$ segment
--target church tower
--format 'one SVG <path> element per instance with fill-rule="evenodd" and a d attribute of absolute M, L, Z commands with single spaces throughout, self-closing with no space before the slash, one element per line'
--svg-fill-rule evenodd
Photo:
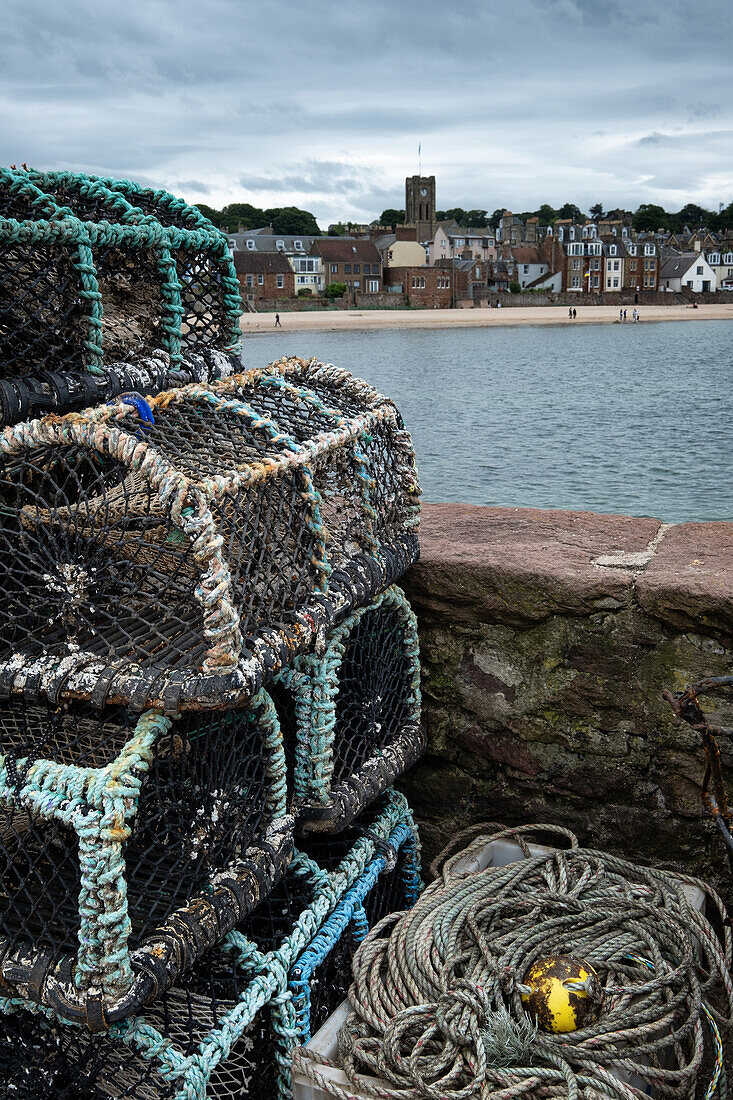
<path fill-rule="evenodd" d="M 435 177 L 412 176 L 406 179 L 405 211 L 406 215 L 405 224 L 417 228 L 417 241 L 424 241 L 433 238 L 436 230 L 436 188 Z"/>

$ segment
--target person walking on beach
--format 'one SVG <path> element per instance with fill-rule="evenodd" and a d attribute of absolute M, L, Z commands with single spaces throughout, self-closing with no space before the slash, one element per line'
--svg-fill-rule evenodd
<path fill-rule="evenodd" d="M 274 327 L 280 327 L 282 328 L 280 320 L 279 313 L 276 313 L 275 318 L 275 323 Z"/>
<path fill-rule="evenodd" d="M 625 322 L 627 319 L 627 311 L 625 308 L 623 311 L 623 321 Z"/>
<path fill-rule="evenodd" d="M 573 307 L 572 312 L 573 320 L 575 320 L 577 316 L 577 311 L 575 307 Z"/>
<path fill-rule="evenodd" d="M 572 307 L 569 307 L 569 319 L 573 320 L 573 311 Z"/>
<path fill-rule="evenodd" d="M 619 321 L 622 322 L 623 320 L 623 309 L 621 308 L 619 312 Z"/>
<path fill-rule="evenodd" d="M 637 311 L 635 307 L 632 312 L 632 320 L 635 324 L 637 317 Z"/>

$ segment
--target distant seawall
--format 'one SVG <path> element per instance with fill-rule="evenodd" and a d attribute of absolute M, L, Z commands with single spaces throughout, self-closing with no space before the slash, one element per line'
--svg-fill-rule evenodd
<path fill-rule="evenodd" d="M 584 843 L 706 876 L 719 883 L 726 873 L 724 849 L 699 797 L 705 763 L 696 733 L 677 722 L 661 696 L 663 688 L 681 689 L 688 682 L 729 672 L 733 661 L 733 523 L 689 523 L 670 527 L 659 520 L 578 512 L 488 508 L 456 504 L 424 505 L 421 561 L 406 578 L 405 587 L 420 620 L 425 720 L 429 736 L 428 754 L 403 782 L 421 822 L 428 856 L 455 831 L 473 821 L 556 822 L 575 830 Z M 720 745 L 732 779 L 730 745 Z"/>

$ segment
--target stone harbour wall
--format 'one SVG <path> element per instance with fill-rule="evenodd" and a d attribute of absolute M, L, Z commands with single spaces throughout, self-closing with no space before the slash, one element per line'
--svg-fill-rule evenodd
<path fill-rule="evenodd" d="M 667 525 L 657 519 L 573 512 L 431 504 L 424 505 L 421 560 L 405 579 L 405 589 L 419 617 L 423 671 L 424 717 L 430 741 L 427 755 L 402 782 L 420 820 L 428 861 L 455 832 L 475 821 L 560 823 L 574 830 L 584 844 L 703 876 L 722 887 L 729 878 L 724 847 L 699 798 L 705 763 L 697 734 L 675 718 L 661 694 L 664 688 L 679 690 L 692 681 L 733 671 L 733 523 Z M 729 779 L 733 779 L 731 744 L 720 742 Z"/>

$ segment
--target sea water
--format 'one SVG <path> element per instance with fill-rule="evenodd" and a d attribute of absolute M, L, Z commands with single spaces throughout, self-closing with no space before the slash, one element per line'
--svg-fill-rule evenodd
<path fill-rule="evenodd" d="M 733 321 L 639 323 L 535 325 L 457 329 L 277 333 L 244 337 L 244 366 L 260 366 L 287 353 L 314 357 L 346 368 L 395 400 L 413 437 L 425 500 L 650 515 L 666 521 L 733 519 L 733 355 Z"/>

